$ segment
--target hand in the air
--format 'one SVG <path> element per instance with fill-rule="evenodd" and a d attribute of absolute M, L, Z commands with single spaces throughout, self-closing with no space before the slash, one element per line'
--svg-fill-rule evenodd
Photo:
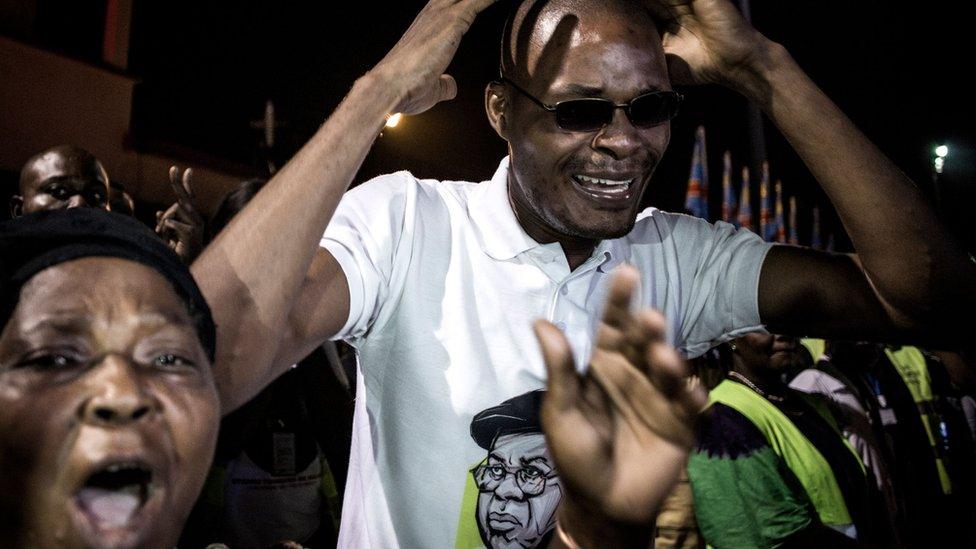
<path fill-rule="evenodd" d="M 541 344 L 548 372 L 548 386 L 541 412 L 544 431 L 565 491 L 559 517 L 561 527 L 579 541 L 595 538 L 594 526 L 604 534 L 614 525 L 627 525 L 650 532 L 658 507 L 669 492 L 685 464 L 694 436 L 694 421 L 707 400 L 702 389 L 689 383 L 686 364 L 665 341 L 665 318 L 650 310 L 630 312 L 631 298 L 639 279 L 634 268 L 625 266 L 615 275 L 589 367 L 583 375 L 576 373 L 569 344 L 563 334 L 550 323 L 539 320 L 534 328 Z"/>
<path fill-rule="evenodd" d="M 158 211 L 156 215 L 157 219 L 155 231 L 167 244 L 186 264 L 190 264 L 203 249 L 205 236 L 205 220 L 197 210 L 193 202 L 194 195 L 191 187 L 192 169 L 186 169 L 180 177 L 180 171 L 176 166 L 172 166 L 169 171 L 169 181 L 177 200 L 164 212 Z"/>
<path fill-rule="evenodd" d="M 430 0 L 395 46 L 371 72 L 384 76 L 388 82 L 399 87 L 402 94 L 402 100 L 396 111 L 408 114 L 418 114 L 429 109 L 439 102 L 453 99 L 457 92 L 456 81 L 444 72 L 451 61 L 465 32 L 469 29 L 477 14 L 497 0 Z"/>
<path fill-rule="evenodd" d="M 679 84 L 695 84 L 718 83 L 743 91 L 754 85 L 757 72 L 764 61 L 770 42 L 750 24 L 745 19 L 736 7 L 727 0 L 646 0 L 646 5 L 664 24 L 666 31 L 663 37 L 664 50 L 668 57 L 669 71 L 673 82 Z"/>

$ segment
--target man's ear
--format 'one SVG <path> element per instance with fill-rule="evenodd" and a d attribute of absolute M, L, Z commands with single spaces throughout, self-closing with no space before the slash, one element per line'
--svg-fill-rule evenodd
<path fill-rule="evenodd" d="M 508 122 L 507 103 L 504 84 L 498 81 L 493 81 L 488 84 L 485 91 L 485 106 L 490 125 L 500 137 L 506 141 L 509 141 L 508 134 Z"/>
<path fill-rule="evenodd" d="M 23 213 L 23 197 L 18 195 L 13 195 L 10 200 L 10 212 L 12 218 L 16 218 L 20 217 Z"/>

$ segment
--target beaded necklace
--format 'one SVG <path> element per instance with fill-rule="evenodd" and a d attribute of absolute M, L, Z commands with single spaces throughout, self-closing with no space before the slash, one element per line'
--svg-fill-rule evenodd
<path fill-rule="evenodd" d="M 734 371 L 730 371 L 728 375 L 738 381 L 745 385 L 760 395 L 768 400 L 778 402 L 784 402 L 786 399 L 780 396 L 768 394 L 762 390 L 755 384 L 747 378 L 738 372 Z"/>

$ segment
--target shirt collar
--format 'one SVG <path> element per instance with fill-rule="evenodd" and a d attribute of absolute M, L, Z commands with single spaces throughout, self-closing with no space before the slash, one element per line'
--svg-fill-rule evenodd
<path fill-rule="evenodd" d="M 509 260 L 523 252 L 539 246 L 521 227 L 512 209 L 508 194 L 509 157 L 505 156 L 490 181 L 482 182 L 471 195 L 468 205 L 469 215 L 479 235 L 479 241 L 484 252 L 495 260 Z"/>
<path fill-rule="evenodd" d="M 479 241 L 484 252 L 495 260 L 509 260 L 526 251 L 543 246 L 530 237 L 519 224 L 511 205 L 508 192 L 508 178 L 510 159 L 507 155 L 501 161 L 493 177 L 488 181 L 484 182 L 472 193 L 467 205 L 470 217 L 479 235 Z M 601 264 L 612 260 L 616 253 L 615 240 L 601 240 L 597 244 L 593 255 L 601 257 Z"/>

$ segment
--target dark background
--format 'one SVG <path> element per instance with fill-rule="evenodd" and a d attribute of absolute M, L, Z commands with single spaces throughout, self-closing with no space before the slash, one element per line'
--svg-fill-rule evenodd
<path fill-rule="evenodd" d="M 128 72 L 142 80 L 136 91 L 132 135 L 138 147 L 189 150 L 252 170 L 258 176 L 262 169 L 258 132 L 250 124 L 261 117 L 266 100 L 273 100 L 281 123 L 274 155 L 280 165 L 304 143 L 344 96 L 354 80 L 376 63 L 406 28 L 424 2 L 280 2 L 265 0 L 237 3 L 173 0 L 166 2 L 134 0 Z M 946 142 L 951 150 L 938 195 L 942 212 L 971 250 L 976 248 L 975 232 L 966 225 L 976 193 L 976 134 L 972 93 L 964 85 L 972 65 L 971 25 L 959 10 L 967 3 L 942 0 L 914 3 L 873 0 L 752 0 L 755 27 L 772 39 L 784 44 L 801 65 L 873 141 L 933 197 L 932 148 Z M 505 149 L 487 124 L 483 108 L 483 86 L 496 75 L 500 30 L 511 0 L 502 0 L 477 19 L 449 70 L 459 83 L 459 97 L 384 133 L 365 162 L 356 182 L 387 172 L 406 168 L 425 178 L 480 180 L 490 177 Z M 695 127 L 703 123 L 707 128 L 712 213 L 718 215 L 721 197 L 721 153 L 732 150 L 735 175 L 750 156 L 745 101 L 731 92 L 715 88 L 682 89 L 688 99 L 673 126 L 672 143 L 648 196 L 649 203 L 669 210 L 682 210 Z M 39 0 L 31 42 L 97 63 L 100 51 L 105 0 L 66 2 Z M 783 138 L 766 122 L 766 147 L 774 178 L 782 178 L 787 195 L 798 196 L 802 242 L 807 240 L 810 206 L 822 205 L 826 233 L 840 230 L 820 190 Z"/>

